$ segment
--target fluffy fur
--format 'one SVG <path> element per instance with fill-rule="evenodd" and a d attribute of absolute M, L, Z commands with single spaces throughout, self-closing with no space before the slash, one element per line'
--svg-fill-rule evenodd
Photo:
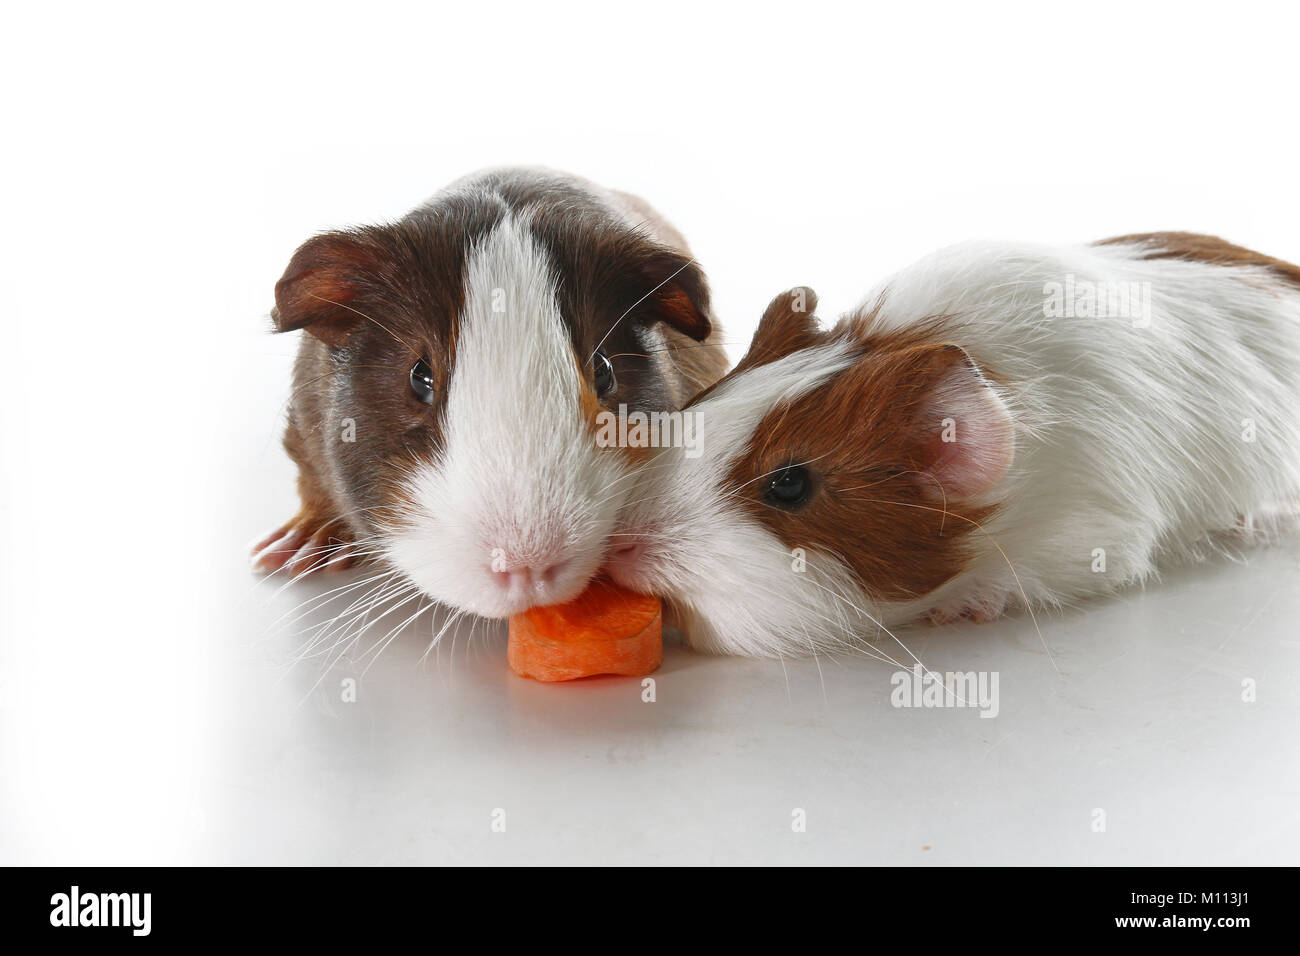
<path fill-rule="evenodd" d="M 542 590 L 550 601 L 561 602 L 577 595 L 598 567 L 622 497 L 612 491 L 623 476 L 622 457 L 597 448 L 589 435 L 589 420 L 581 405 L 584 384 L 557 301 L 556 281 L 547 258 L 524 227 L 507 218 L 470 254 L 467 270 L 466 295 L 445 415 L 445 443 L 434 462 L 417 468 L 403 497 L 410 505 L 386 536 L 388 559 L 435 599 L 488 616 L 504 616 L 532 605 Z M 503 576 L 504 587 L 483 586 L 495 576 Z M 537 580 L 518 573 L 525 567 L 538 573 Z"/>
<path fill-rule="evenodd" d="M 812 651 L 849 638 L 849 618 L 817 589 L 847 593 L 852 579 L 837 562 L 813 562 L 812 575 L 799 589 L 790 589 L 793 559 L 789 549 L 736 505 L 735 496 L 750 494 L 754 488 L 730 488 L 727 476 L 731 464 L 745 449 L 767 410 L 805 394 L 852 362 L 842 343 L 801 350 L 764 366 L 757 372 L 726 377 L 710 394 L 683 413 L 698 416 L 703 435 L 703 454 L 692 459 L 683 447 L 666 447 L 639 471 L 631 503 L 623 515 L 616 547 L 608 565 L 611 574 L 626 585 L 672 598 L 695 647 L 766 657 L 791 652 L 792 646 Z"/>
<path fill-rule="evenodd" d="M 478 173 L 453 184 L 396 223 L 325 233 L 300 246 L 276 289 L 276 330 L 303 330 L 284 445 L 299 466 L 300 512 L 256 548 L 255 566 L 295 574 L 345 566 L 353 557 L 384 562 L 413 588 L 460 610 L 495 617 L 575 597 L 601 563 L 615 516 L 628 491 L 626 449 L 598 447 L 594 425 L 598 410 L 623 407 L 644 412 L 671 410 L 724 373 L 725 358 L 711 314 L 707 282 L 679 234 L 643 201 L 569 175 L 536 169 L 505 168 Z M 596 350 L 615 372 L 596 390 Z"/>
<path fill-rule="evenodd" d="M 670 448 L 642 471 L 635 499 L 621 522 L 630 542 L 610 562 L 616 579 L 674 597 L 697 646 L 757 657 L 835 648 L 882 625 L 918 620 L 991 619 L 1010 606 L 1068 604 L 1148 580 L 1163 563 L 1198 558 L 1214 546 L 1215 534 L 1271 525 L 1277 514 L 1294 510 L 1300 490 L 1300 291 L 1289 266 L 1209 238 L 1169 235 L 1056 248 L 1010 243 L 969 243 L 930 255 L 873 290 L 831 333 L 785 335 L 794 351 L 778 362 L 746 362 L 691 407 L 707 422 L 704 456 L 692 461 Z M 852 372 L 819 359 L 829 340 L 858 345 L 857 363 L 880 362 L 875 344 L 923 328 L 937 349 L 955 343 L 988 375 L 983 385 L 1011 417 L 1010 447 L 969 457 L 966 468 L 998 461 L 997 481 L 962 500 L 937 499 L 953 541 L 881 540 L 879 546 L 903 558 L 920 547 L 960 547 L 960 570 L 926 592 L 901 598 L 866 587 L 841 548 L 807 548 L 807 571 L 793 574 L 789 537 L 797 534 L 800 515 L 771 515 L 759 505 L 763 482 L 728 479 L 728 468 L 744 455 L 777 454 L 764 432 L 800 402 L 806 407 Z M 834 434 L 848 434 L 856 413 L 839 395 L 826 420 L 793 453 L 815 470 L 818 456 L 836 454 Z M 1102 291 L 1102 311 L 1113 311 L 1110 290 L 1136 292 L 1136 305 L 1123 315 L 1099 315 L 1081 299 L 1058 315 L 1052 301 L 1061 286 Z M 862 414 L 899 397 L 868 391 L 856 396 Z M 951 528 L 975 512 L 987 517 L 955 536 Z M 901 453 L 881 466 L 900 472 Z M 806 381 L 790 370 L 808 368 Z"/>

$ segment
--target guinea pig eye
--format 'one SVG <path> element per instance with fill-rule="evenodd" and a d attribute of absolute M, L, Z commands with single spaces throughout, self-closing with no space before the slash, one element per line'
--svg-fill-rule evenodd
<path fill-rule="evenodd" d="M 770 478 L 763 497 L 770 503 L 778 507 L 791 510 L 799 508 L 806 503 L 812 492 L 813 482 L 807 470 L 803 466 L 793 465 L 783 469 Z"/>
<path fill-rule="evenodd" d="M 603 397 L 613 392 L 618 387 L 612 363 L 608 357 L 601 351 L 595 351 L 593 358 L 595 387 L 598 396 Z"/>
<path fill-rule="evenodd" d="M 411 387 L 417 399 L 426 404 L 432 404 L 434 397 L 434 381 L 432 369 L 425 360 L 420 359 L 411 370 L 409 376 Z"/>

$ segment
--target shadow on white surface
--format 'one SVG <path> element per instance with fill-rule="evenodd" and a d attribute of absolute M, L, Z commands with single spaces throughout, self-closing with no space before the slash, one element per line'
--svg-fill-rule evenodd
<path fill-rule="evenodd" d="M 1296 758 L 1298 565 L 1293 551 L 1274 548 L 1239 564 L 1217 563 L 1181 570 L 1150 590 L 1067 614 L 1039 617 L 1058 675 L 1029 619 L 899 632 L 908 649 L 934 671 L 997 672 L 998 713 L 987 719 L 975 708 L 893 706 L 893 665 L 860 657 L 779 663 L 709 657 L 672 645 L 655 680 L 655 702 L 643 702 L 640 680 L 607 677 L 550 686 L 520 679 L 507 670 L 501 624 L 463 622 L 425 657 L 442 612 L 430 610 L 402 630 L 378 658 L 347 653 L 328 668 L 319 657 L 292 664 L 304 638 L 294 632 L 328 622 L 329 605 L 289 629 L 275 619 L 341 581 L 303 582 L 277 593 L 273 580 L 258 585 L 241 611 L 240 632 L 250 636 L 230 661 L 237 691 L 223 726 L 219 784 L 200 857 L 215 862 L 378 863 L 635 862 L 646 863 L 1274 863 L 1294 860 L 1300 844 L 1294 809 L 1300 775 Z M 902 662 L 905 652 L 886 636 L 877 646 Z M 355 644 L 362 651 L 388 630 L 384 625 Z"/>

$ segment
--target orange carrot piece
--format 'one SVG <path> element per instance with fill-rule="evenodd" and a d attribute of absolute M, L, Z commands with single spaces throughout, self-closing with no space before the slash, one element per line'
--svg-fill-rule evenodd
<path fill-rule="evenodd" d="M 642 676 L 653 672 L 662 662 L 662 616 L 660 599 L 624 590 L 606 579 L 598 579 L 573 601 L 563 605 L 533 608 L 509 619 L 508 661 L 513 671 L 520 676 L 547 682 L 563 681 L 603 674 Z"/>

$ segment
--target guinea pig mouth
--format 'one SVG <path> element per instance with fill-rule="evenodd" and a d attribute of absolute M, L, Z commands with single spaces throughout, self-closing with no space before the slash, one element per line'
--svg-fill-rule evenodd
<path fill-rule="evenodd" d="M 602 570 L 620 585 L 646 593 L 652 588 L 655 578 L 653 571 L 655 562 L 654 531 L 647 527 L 639 526 L 634 529 L 629 528 L 611 536 L 611 544 L 606 555 Z"/>
<path fill-rule="evenodd" d="M 509 544 L 491 548 L 484 546 L 452 547 L 442 543 L 432 544 L 426 533 L 408 533 L 394 537 L 388 559 L 412 585 L 439 604 L 486 618 L 505 618 L 539 606 L 562 604 L 579 596 L 597 572 L 604 552 L 597 547 L 560 547 L 514 551 Z"/>
<path fill-rule="evenodd" d="M 624 564 L 632 564 L 639 560 L 645 550 L 644 542 L 639 540 L 619 544 L 611 548 L 607 560 L 613 562 Z"/>
<path fill-rule="evenodd" d="M 574 599 L 585 589 L 594 575 L 595 568 L 581 568 L 575 560 L 568 559 L 543 568 L 523 568 L 507 570 L 488 569 L 485 582 L 480 591 L 469 600 L 458 602 L 480 616 L 493 618 L 505 618 L 534 608 L 562 604 Z"/>

